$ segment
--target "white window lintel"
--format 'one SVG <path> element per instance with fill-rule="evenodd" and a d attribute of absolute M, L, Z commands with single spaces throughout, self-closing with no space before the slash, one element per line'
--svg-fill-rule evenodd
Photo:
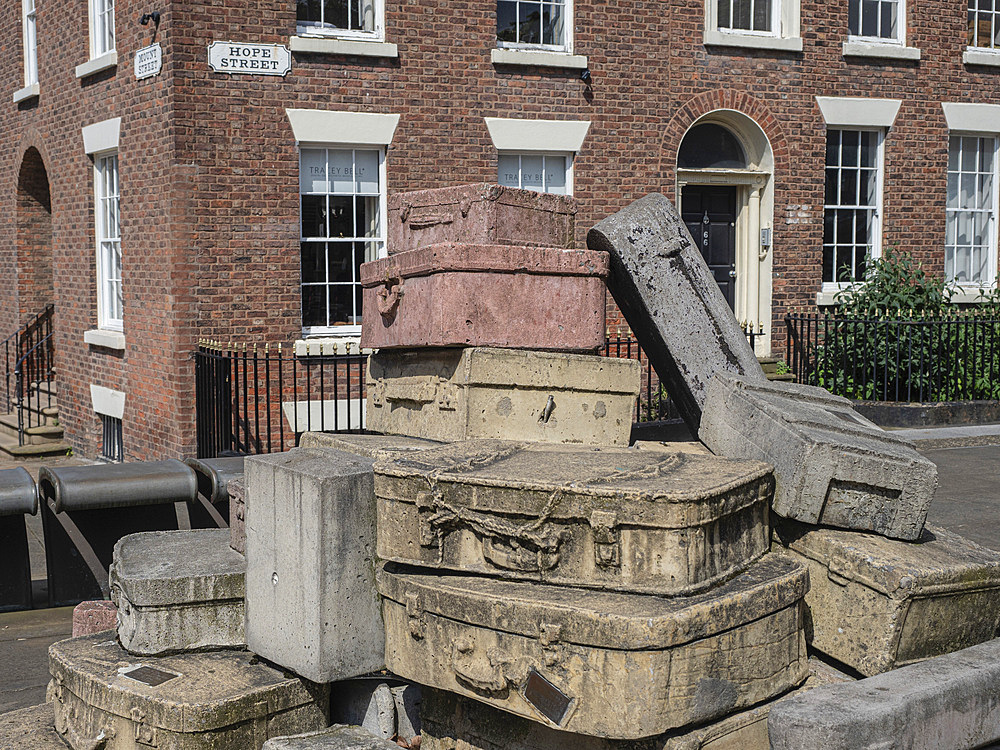
<path fill-rule="evenodd" d="M 90 384 L 90 388 L 92 401 L 93 410 L 98 414 L 104 415 L 119 419 L 123 418 L 125 398 L 126 393 L 94 384 Z"/>
<path fill-rule="evenodd" d="M 82 134 L 85 152 L 90 155 L 117 150 L 119 146 L 121 118 L 117 117 L 91 124 L 82 128 Z"/>
<path fill-rule="evenodd" d="M 1000 105 L 992 104 L 943 102 L 942 105 L 949 130 L 954 132 L 981 133 L 989 133 L 994 134 L 1000 132 Z"/>
<path fill-rule="evenodd" d="M 535 151 L 576 153 L 581 149 L 590 127 L 590 121 L 522 119 L 511 119 L 486 117 L 484 120 L 495 148 L 499 151 L 528 152 Z"/>
<path fill-rule="evenodd" d="M 286 109 L 286 114 L 291 124 L 296 141 L 300 143 L 348 143 L 360 146 L 388 146 L 392 141 L 400 118 L 399 114 L 364 113 L 340 111 L 305 109 Z"/>
<path fill-rule="evenodd" d="M 891 128 L 903 101 L 896 99 L 884 99 L 849 97 L 829 97 L 817 96 L 816 100 L 828 127 L 835 128 Z"/>

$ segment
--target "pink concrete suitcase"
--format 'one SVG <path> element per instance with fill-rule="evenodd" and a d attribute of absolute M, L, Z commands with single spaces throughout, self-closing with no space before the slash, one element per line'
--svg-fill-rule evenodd
<path fill-rule="evenodd" d="M 540 245 L 566 248 L 573 244 L 576 208 L 574 200 L 570 197 L 481 183 L 396 194 L 389 197 L 388 251 L 390 255 L 442 242 L 462 242 L 507 245 Z"/>
<path fill-rule="evenodd" d="M 402 348 L 462 346 L 516 348 L 581 352 L 595 351 L 605 343 L 605 282 L 608 272 L 608 255 L 602 252 L 521 246 L 476 245 L 444 243 L 362 264 L 363 307 L 362 348 Z"/>

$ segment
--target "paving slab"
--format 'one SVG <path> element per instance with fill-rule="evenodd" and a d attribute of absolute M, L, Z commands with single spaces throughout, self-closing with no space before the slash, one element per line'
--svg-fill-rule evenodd
<path fill-rule="evenodd" d="M 51 704 L 41 702 L 41 704 L 0 714 L 0 747 L 4 750 L 66 750 L 69 746 L 64 743 L 55 729 L 53 708 Z"/>
<path fill-rule="evenodd" d="M 45 690 L 49 677 L 47 659 L 48 648 L 52 643 L 70 637 L 72 633 L 73 607 L 55 609 L 31 610 L 0 614 L 0 714 L 41 703 L 45 700 Z"/>

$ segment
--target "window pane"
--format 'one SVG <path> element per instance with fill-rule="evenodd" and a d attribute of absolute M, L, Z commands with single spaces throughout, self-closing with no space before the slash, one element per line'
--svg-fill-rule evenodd
<path fill-rule="evenodd" d="M 878 187 L 879 181 L 877 156 L 879 141 L 879 133 L 867 131 L 828 130 L 824 225 L 824 282 L 840 282 L 863 277 L 866 257 L 874 243 L 878 229 L 874 210 L 879 200 Z"/>
<path fill-rule="evenodd" d="M 849 34 L 857 36 L 861 33 L 860 17 L 861 13 L 860 8 L 860 0 L 849 0 Z"/>
<path fill-rule="evenodd" d="M 300 192 L 307 193 L 325 193 L 329 189 L 326 172 L 326 150 L 303 150 L 300 159 Z"/>
<path fill-rule="evenodd" d="M 551 45 L 564 45 L 564 17 L 563 6 L 559 4 L 545 4 L 543 8 L 543 43 Z"/>
<path fill-rule="evenodd" d="M 361 194 L 378 194 L 379 176 L 379 155 L 377 151 L 360 151 L 355 151 L 355 177 L 356 191 Z"/>
<path fill-rule="evenodd" d="M 498 161 L 498 181 L 501 185 L 509 187 L 519 187 L 519 157 L 516 155 L 500 155 Z"/>
<path fill-rule="evenodd" d="M 336 284 L 329 287 L 330 325 L 343 324 L 360 324 L 360 319 L 355 317 L 354 310 L 354 284 Z"/>
<path fill-rule="evenodd" d="M 878 2 L 871 0 L 862 0 L 861 17 L 861 35 L 874 37 L 878 35 Z"/>
<path fill-rule="evenodd" d="M 498 2 L 497 13 L 497 37 L 499 41 L 508 42 L 512 43 L 517 42 L 517 3 L 506 0 L 502 0 Z"/>
<path fill-rule="evenodd" d="M 353 243 L 348 243 L 330 243 L 328 254 L 328 267 L 329 281 L 334 282 L 350 282 L 354 280 L 352 273 L 352 251 Z"/>
<path fill-rule="evenodd" d="M 329 238 L 350 238 L 355 236 L 354 225 L 354 199 L 349 196 L 331 196 L 329 198 Z"/>
<path fill-rule="evenodd" d="M 301 275 L 303 283 L 326 282 L 326 243 L 304 242 L 301 245 Z"/>
<path fill-rule="evenodd" d="M 380 228 L 379 213 L 378 208 L 379 206 L 377 197 L 358 197 L 356 200 L 356 215 L 355 220 L 356 232 L 355 237 L 364 237 L 377 238 L 381 236 Z"/>
<path fill-rule="evenodd" d="M 751 29 L 751 0 L 733 0 L 733 28 L 747 30 Z"/>
<path fill-rule="evenodd" d="M 719 28 L 731 28 L 731 17 L 730 10 L 731 0 L 718 0 L 717 11 L 717 22 Z"/>
<path fill-rule="evenodd" d="M 309 285 L 302 287 L 303 325 L 307 327 L 314 326 L 328 326 L 326 303 L 326 285 Z"/>
<path fill-rule="evenodd" d="M 756 0 L 754 7 L 754 30 L 763 31 L 771 31 L 771 5 L 770 0 Z"/>
<path fill-rule="evenodd" d="M 340 28 L 351 28 L 348 24 L 348 4 L 347 0 L 324 0 L 323 19 L 325 25 Z"/>
<path fill-rule="evenodd" d="M 330 192 L 344 194 L 352 194 L 354 186 L 353 165 L 353 150 L 339 150 L 329 149 L 328 154 L 330 177 Z"/>
<path fill-rule="evenodd" d="M 326 196 L 303 195 L 301 212 L 302 220 L 302 237 L 328 237 L 326 218 Z"/>
<path fill-rule="evenodd" d="M 519 42 L 527 44 L 541 44 L 541 12 L 540 3 L 523 1 L 519 3 Z"/>
<path fill-rule="evenodd" d="M 557 194 L 566 194 L 567 190 L 566 177 L 566 161 L 565 157 L 545 157 L 545 186 L 546 192 Z"/>
<path fill-rule="evenodd" d="M 521 186 L 525 189 L 540 191 L 544 190 L 543 160 L 543 156 L 528 156 L 526 155 L 521 157 Z"/>
<path fill-rule="evenodd" d="M 297 20 L 301 22 L 314 22 L 319 23 L 321 20 L 320 0 L 297 0 Z"/>

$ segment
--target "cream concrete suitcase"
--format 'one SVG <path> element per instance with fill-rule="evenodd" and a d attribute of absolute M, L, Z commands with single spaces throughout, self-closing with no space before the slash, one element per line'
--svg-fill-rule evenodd
<path fill-rule="evenodd" d="M 421 750 L 582 750 L 769 750 L 767 720 L 771 707 L 782 700 L 822 685 L 853 681 L 850 677 L 813 658 L 809 658 L 809 677 L 803 686 L 779 698 L 703 726 L 684 728 L 641 740 L 609 740 L 560 731 L 530 720 L 514 717 L 491 706 L 448 692 L 432 689 L 425 690 L 422 711 Z"/>
<path fill-rule="evenodd" d="M 58 641 L 49 648 L 49 700 L 54 704 L 56 729 L 74 750 L 255 750 L 269 738 L 320 729 L 328 725 L 329 686 L 313 684 L 259 662 L 252 653 L 231 651 L 201 652 L 162 657 L 132 657 L 107 633 Z"/>
<path fill-rule="evenodd" d="M 559 585 L 608 588 L 630 592 L 681 595 L 703 590 L 744 570 L 769 550 L 769 505 L 773 484 L 769 466 L 760 462 L 728 460 L 709 455 L 641 451 L 617 448 L 593 449 L 479 439 L 399 456 L 375 464 L 375 489 L 377 508 L 377 551 L 380 559 L 476 574 L 540 581 Z"/>
<path fill-rule="evenodd" d="M 787 553 L 810 568 L 811 589 L 807 596 L 807 631 L 813 648 L 870 676 L 917 661 L 963 649 L 997 637 L 1000 626 L 1000 554 L 943 529 L 927 526 L 919 542 L 903 542 L 869 534 L 832 529 L 820 529 L 782 520 L 776 527 L 776 538 L 787 548 Z"/>
<path fill-rule="evenodd" d="M 579 589 L 467 576 L 415 572 L 388 562 L 378 573 L 386 631 L 386 665 L 392 672 L 430 687 L 451 691 L 561 730 L 610 739 L 633 739 L 652 736 L 684 725 L 711 721 L 785 692 L 807 678 L 807 662 L 801 612 L 808 579 L 805 569 L 787 558 L 769 555 L 743 574 L 709 592 L 692 597 L 672 598 Z"/>
<path fill-rule="evenodd" d="M 546 442 L 627 446 L 640 384 L 640 366 L 636 360 L 524 350 L 481 348 L 457 348 L 375 352 L 368 358 L 366 427 L 374 432 L 438 440 L 446 442 L 479 438 L 519 439 Z"/>

